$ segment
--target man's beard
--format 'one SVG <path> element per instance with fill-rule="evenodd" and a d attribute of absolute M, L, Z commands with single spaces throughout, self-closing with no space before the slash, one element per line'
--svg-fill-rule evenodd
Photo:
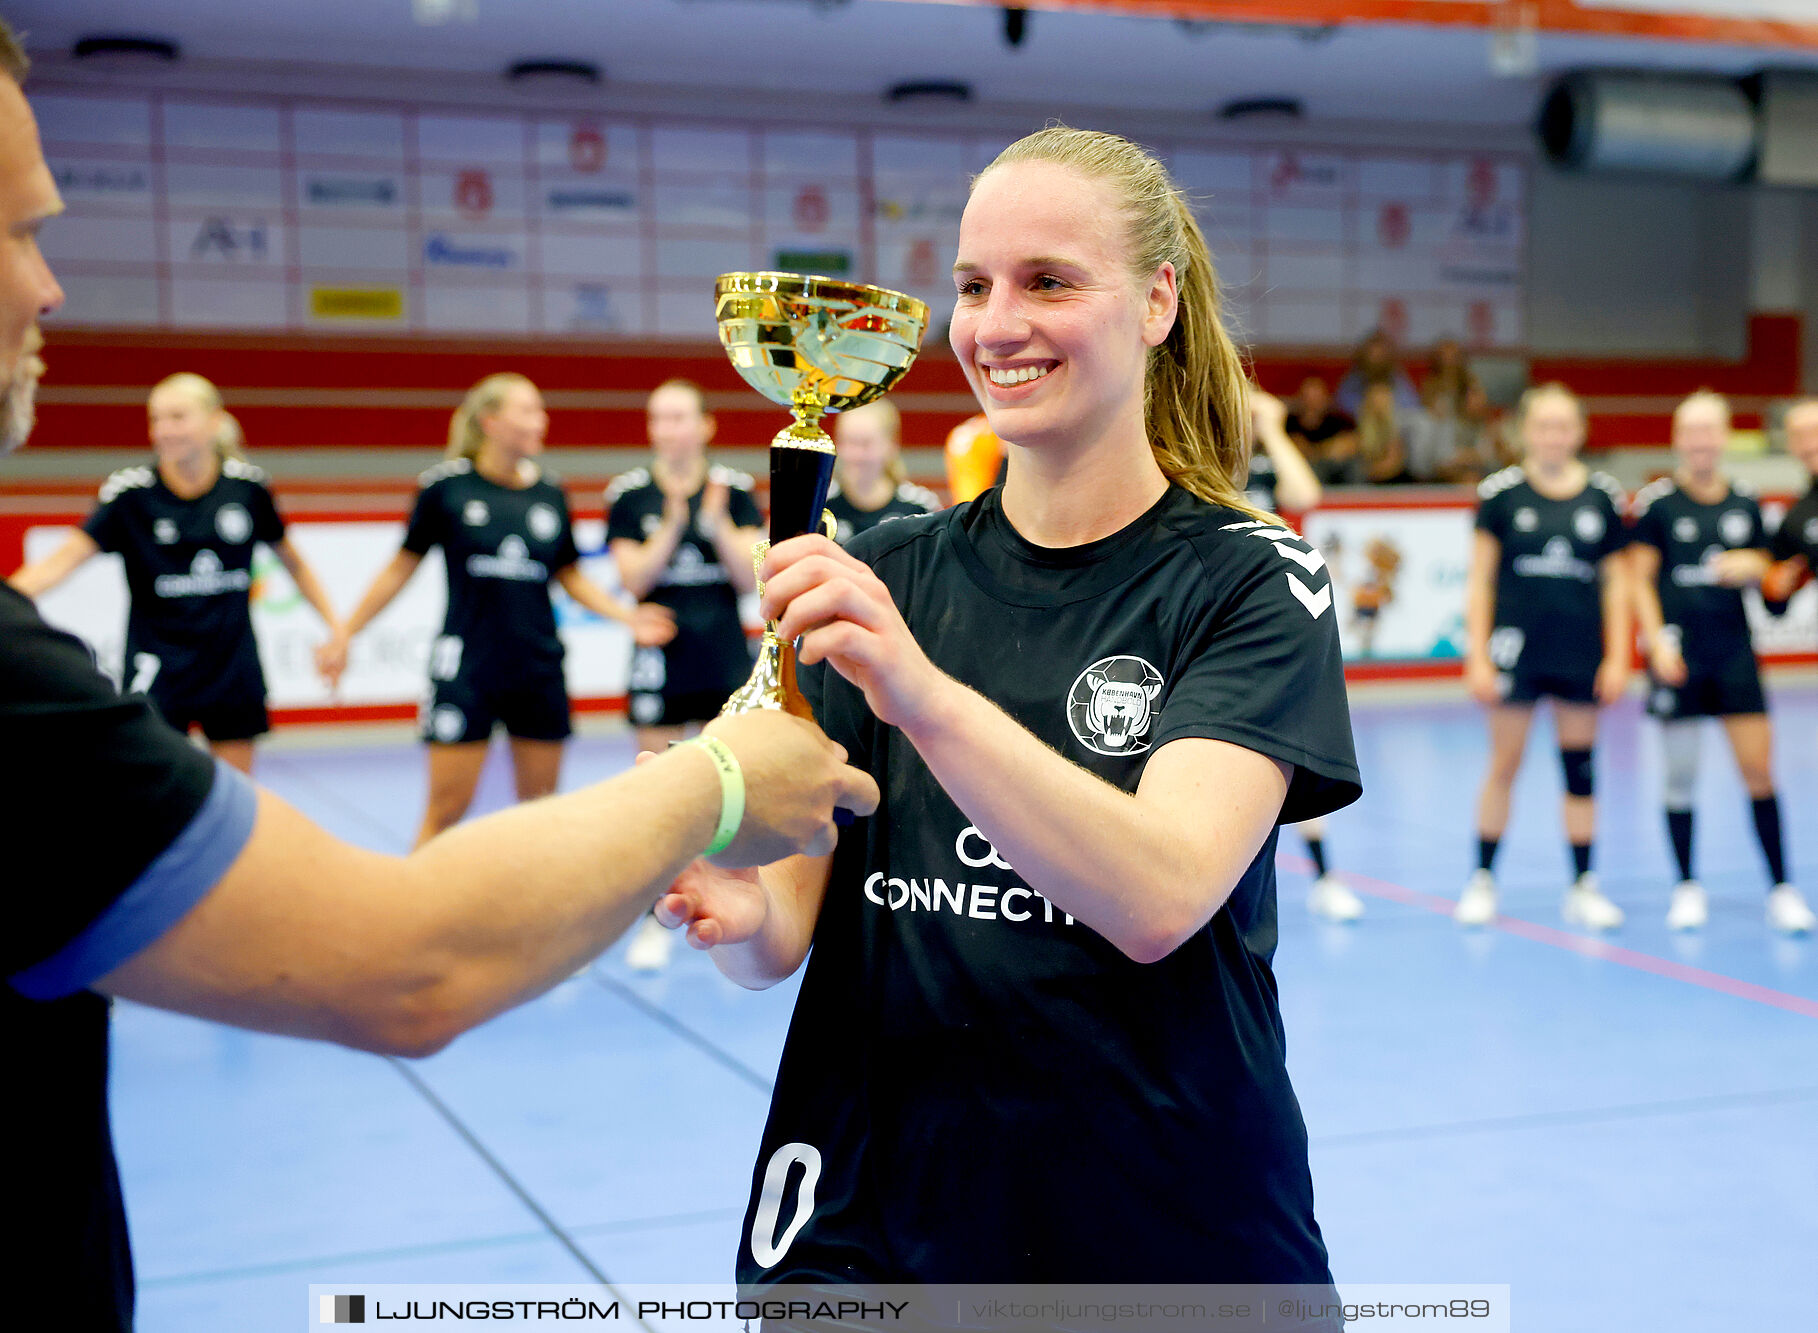
<path fill-rule="evenodd" d="M 42 334 L 34 326 L 29 332 L 0 405 L 0 456 L 9 453 L 24 444 L 35 423 L 35 395 L 38 383 L 45 371 L 45 364 L 38 354 L 43 345 Z"/>

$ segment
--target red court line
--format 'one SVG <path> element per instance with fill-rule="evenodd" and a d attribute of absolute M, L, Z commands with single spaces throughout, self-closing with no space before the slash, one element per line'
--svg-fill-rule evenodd
<path fill-rule="evenodd" d="M 1607 941 L 1499 914 L 1489 927 L 1520 938 L 1763 1005 L 1818 1019 L 1818 1000 L 1809 999 L 1616 945 Z M 1422 893 L 1398 884 L 1344 871 L 1343 882 L 1367 894 L 1451 918 L 1455 900 Z M 1310 873 L 1313 863 L 1303 857 L 1281 856 L 1277 861 L 1293 869 Z"/>

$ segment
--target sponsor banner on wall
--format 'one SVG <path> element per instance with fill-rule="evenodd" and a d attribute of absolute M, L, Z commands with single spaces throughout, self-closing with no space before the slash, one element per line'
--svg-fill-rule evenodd
<path fill-rule="evenodd" d="M 312 287 L 310 291 L 310 316 L 314 320 L 395 323 L 403 320 L 405 308 L 404 294 L 399 288 L 368 288 Z"/>
<path fill-rule="evenodd" d="M 1463 603 L 1473 518 L 1471 509 L 1371 509 L 1324 509 L 1306 516 L 1303 526 L 1306 537 L 1324 556 L 1329 570 L 1346 662 L 1461 659 L 1465 650 Z"/>
<path fill-rule="evenodd" d="M 1744 596 L 1757 653 L 1768 655 L 1787 653 L 1810 653 L 1818 649 L 1818 583 L 1809 584 L 1793 598 L 1784 615 L 1774 616 L 1768 613 L 1758 594 L 1752 590 Z"/>
<path fill-rule="evenodd" d="M 335 101 L 245 97 L 220 102 L 173 100 L 155 117 L 150 98 L 47 88 L 37 92 L 47 156 L 70 210 L 47 230 L 47 246 L 69 277 L 139 278 L 156 288 L 158 317 L 174 326 L 243 325 L 269 310 L 274 327 L 308 327 L 322 321 L 309 290 L 362 287 L 393 271 L 408 290 L 437 283 L 474 289 L 474 300 L 408 302 L 398 331 L 568 330 L 712 336 L 710 279 L 721 272 L 771 265 L 882 283 L 930 302 L 937 337 L 955 303 L 949 272 L 970 178 L 1004 146 L 996 136 L 759 124 L 623 122 L 539 112 L 447 116 L 427 107 L 380 111 Z M 1347 343 L 1378 324 L 1417 344 L 1443 335 L 1490 347 L 1521 345 L 1526 235 L 1526 165 L 1510 154 L 1264 146 L 1187 139 L 1156 142 L 1201 215 L 1245 330 L 1263 343 Z M 258 283 L 261 269 L 291 286 L 283 299 L 179 296 L 171 266 L 207 266 L 228 283 Z M 69 325 L 118 322 L 129 306 L 79 281 L 61 318 Z M 152 233 L 123 246 L 105 221 L 168 219 L 166 254 L 145 253 Z M 612 316 L 573 299 L 573 279 L 613 278 Z M 487 283 L 502 277 L 524 290 L 526 298 L 501 313 Z M 684 310 L 675 291 L 683 279 L 701 310 Z M 579 256 L 597 242 L 600 269 Z"/>
<path fill-rule="evenodd" d="M 1307 539 L 1322 552 L 1330 571 L 1344 654 L 1348 663 L 1461 660 L 1465 654 L 1464 599 L 1473 528 L 1473 510 L 1466 508 L 1381 508 L 1323 509 L 1308 515 L 1302 525 Z M 1765 657 L 1818 651 L 1818 586 L 1817 582 L 1799 592 L 1783 617 L 1770 616 L 1753 590 L 1745 595 L 1756 651 Z"/>

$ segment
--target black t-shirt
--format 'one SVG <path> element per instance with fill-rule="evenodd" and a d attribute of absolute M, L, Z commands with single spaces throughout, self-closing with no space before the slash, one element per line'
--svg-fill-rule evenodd
<path fill-rule="evenodd" d="M 1629 537 L 1623 520 L 1624 494 L 1612 477 L 1592 471 L 1583 490 L 1569 499 L 1549 500 L 1534 488 L 1520 467 L 1509 467 L 1489 476 L 1480 486 L 1476 528 L 1497 538 L 1500 548 L 1490 655 L 1497 668 L 1578 678 L 1594 673 L 1604 652 L 1600 561 L 1626 547 Z"/>
<path fill-rule="evenodd" d="M 484 688 L 503 687 L 533 672 L 561 672 L 563 650 L 547 585 L 561 571 L 578 560 L 568 503 L 562 489 L 546 472 L 525 488 L 505 487 L 477 473 L 468 459 L 453 459 L 421 474 L 422 487 L 407 526 L 402 548 L 420 555 L 440 544 L 447 569 L 448 603 L 442 637 L 432 651 L 431 672 L 435 679 L 463 677 Z"/>
<path fill-rule="evenodd" d="M 729 487 L 728 518 L 736 528 L 757 528 L 764 520 L 751 493 L 752 479 L 746 474 L 714 465 L 698 490 L 688 498 L 689 523 L 657 581 L 644 600 L 672 608 L 678 631 L 664 649 L 666 693 L 731 692 L 745 681 L 751 660 L 738 607 L 738 595 L 711 540 L 697 528 L 701 503 L 708 481 Z M 609 542 L 622 539 L 643 542 L 661 525 L 665 496 L 647 469 L 639 468 L 617 477 L 606 491 Z"/>
<path fill-rule="evenodd" d="M 834 515 L 836 522 L 835 540 L 842 546 L 849 544 L 854 536 L 885 522 L 937 512 L 941 507 L 938 497 L 931 491 L 907 482 L 898 485 L 891 497 L 880 507 L 868 510 L 859 508 L 840 488 L 836 480 L 831 486 L 826 507 Z"/>
<path fill-rule="evenodd" d="M 200 697 L 235 688 L 262 695 L 263 689 L 250 613 L 254 544 L 275 544 L 286 535 L 264 471 L 239 459 L 223 459 L 217 483 L 202 496 L 186 501 L 170 491 L 154 467 L 142 466 L 115 471 L 101 489 L 98 506 L 83 527 L 102 550 L 121 555 L 131 596 L 127 635 L 126 680 L 144 690 L 155 674 L 163 689 Z"/>
<path fill-rule="evenodd" d="M 1804 554 L 1812 571 L 1818 575 L 1818 484 L 1814 486 L 1787 511 L 1772 536 L 1769 549 L 1777 561 L 1789 559 L 1797 555 Z"/>
<path fill-rule="evenodd" d="M 1141 966 L 1027 886 L 933 778 L 907 739 L 872 716 L 860 692 L 830 671 L 809 669 L 804 682 L 822 725 L 881 784 L 883 808 L 841 837 L 790 1031 L 753 1184 L 738 1264 L 739 1281 L 1326 1281 L 1326 1256 L 1313 1213 L 1304 1124 L 1288 1077 L 1271 960 L 1277 937 L 1273 834 L 1209 924 L 1162 962 Z M 1124 791 L 1135 791 L 1150 753 L 1179 737 L 1219 738 L 1295 765 L 1281 820 L 1300 821 L 1350 803 L 1359 793 L 1329 578 L 1318 555 L 1292 535 L 1173 489 L 1122 532 L 1077 549 L 1038 550 L 1008 527 L 994 491 L 941 514 L 889 523 L 859 538 L 852 550 L 878 572 L 934 665 L 989 697 L 1049 746 Z"/>
<path fill-rule="evenodd" d="M 1723 500 L 1706 505 L 1691 498 L 1669 476 L 1649 485 L 1637 494 L 1633 540 L 1655 548 L 1662 556 L 1656 583 L 1665 626 L 1676 630 L 1688 669 L 1716 668 L 1753 650 L 1742 590 L 1716 582 L 1713 561 L 1725 551 L 1766 548 L 1767 542 L 1760 507 L 1752 492 L 1736 483 Z"/>
<path fill-rule="evenodd" d="M 6 1194 L 10 1212 L 24 1224 L 7 1245 L 8 1268 L 20 1276 L 8 1298 L 9 1324 L 20 1327 L 130 1329 L 133 1301 L 130 1252 L 107 1114 L 108 1000 L 85 988 L 153 942 L 213 886 L 250 837 L 255 803 L 252 786 L 169 730 L 143 696 L 123 696 L 97 671 L 81 641 L 46 625 L 26 598 L 0 583 L 0 754 L 16 778 L 0 816 L 9 856 L 0 884 L 10 922 L 0 938 L 0 1047 L 6 1054 L 9 1095 L 4 1098 L 9 1144 Z"/>

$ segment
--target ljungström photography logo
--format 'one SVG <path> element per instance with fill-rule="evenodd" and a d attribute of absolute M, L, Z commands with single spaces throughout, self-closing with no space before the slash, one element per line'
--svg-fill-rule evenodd
<path fill-rule="evenodd" d="M 325 1295 L 320 1295 L 320 1323 L 327 1324 L 366 1323 L 366 1297 L 362 1295 Z"/>

